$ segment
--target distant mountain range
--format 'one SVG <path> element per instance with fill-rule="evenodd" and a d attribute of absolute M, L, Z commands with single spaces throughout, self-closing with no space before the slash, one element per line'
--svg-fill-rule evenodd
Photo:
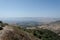
<path fill-rule="evenodd" d="M 5 22 L 13 22 L 11 21 L 16 22 L 28 21 L 32 21 L 41 22 L 47 22 L 48 23 L 53 21 L 60 20 L 60 18 L 52 18 L 40 17 L 20 17 L 18 18 L 0 18 L 0 20 L 3 20 Z"/>
<path fill-rule="evenodd" d="M 18 18 L 0 18 L 0 20 L 1 20 L 6 23 L 12 24 L 16 24 L 24 26 L 31 26 L 29 25 L 35 26 L 43 24 L 47 24 L 53 22 L 60 20 L 60 18 L 52 18 L 40 17 L 22 17 Z"/>

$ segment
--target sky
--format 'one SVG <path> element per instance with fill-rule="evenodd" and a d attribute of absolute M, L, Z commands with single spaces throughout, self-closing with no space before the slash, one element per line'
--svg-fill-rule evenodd
<path fill-rule="evenodd" d="M 0 0 L 0 17 L 2 18 L 15 17 L 47 17 L 56 18 L 60 18 L 60 0 Z"/>

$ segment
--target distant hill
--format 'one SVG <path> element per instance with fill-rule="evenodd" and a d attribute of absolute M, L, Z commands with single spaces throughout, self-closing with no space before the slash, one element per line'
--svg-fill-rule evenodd
<path fill-rule="evenodd" d="M 55 32 L 55 33 L 59 33 L 60 35 L 60 20 L 58 21 L 52 22 L 48 24 L 45 24 L 43 25 L 37 27 L 40 28 L 51 30 Z"/>
<path fill-rule="evenodd" d="M 32 27 L 36 26 L 34 27 L 41 25 L 42 24 L 46 24 L 57 21 L 59 19 L 57 18 L 52 18 L 40 17 L 22 17 L 18 18 L 1 18 L 0 20 L 1 20 L 6 23 L 14 25 L 15 24 L 19 25 L 23 27 L 24 27 L 34 26 Z"/>

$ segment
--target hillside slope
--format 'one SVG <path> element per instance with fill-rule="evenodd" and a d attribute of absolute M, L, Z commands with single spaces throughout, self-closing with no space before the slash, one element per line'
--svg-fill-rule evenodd
<path fill-rule="evenodd" d="M 55 21 L 57 22 L 51 22 L 53 23 L 45 24 L 37 27 L 40 28 L 47 29 L 59 34 L 60 34 L 60 21 Z"/>
<path fill-rule="evenodd" d="M 33 34 L 35 36 L 40 39 L 45 40 L 60 40 L 60 36 L 52 31 L 47 29 L 25 29 L 25 31 L 26 31 Z"/>
<path fill-rule="evenodd" d="M 0 40 L 38 40 L 40 39 L 36 38 L 32 35 L 31 35 L 28 33 L 21 30 L 16 27 L 15 29 L 15 27 L 5 26 L 5 28 L 4 26 L 2 30 L 0 30 Z"/>

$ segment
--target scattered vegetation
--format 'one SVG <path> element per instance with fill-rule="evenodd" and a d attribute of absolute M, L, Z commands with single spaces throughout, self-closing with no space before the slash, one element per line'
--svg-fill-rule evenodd
<path fill-rule="evenodd" d="M 40 30 L 33 29 L 35 30 L 31 29 L 25 29 L 23 30 L 33 34 L 35 36 L 40 39 L 45 40 L 60 40 L 60 37 L 58 36 L 59 35 L 49 30 L 45 29 L 38 29 Z"/>

